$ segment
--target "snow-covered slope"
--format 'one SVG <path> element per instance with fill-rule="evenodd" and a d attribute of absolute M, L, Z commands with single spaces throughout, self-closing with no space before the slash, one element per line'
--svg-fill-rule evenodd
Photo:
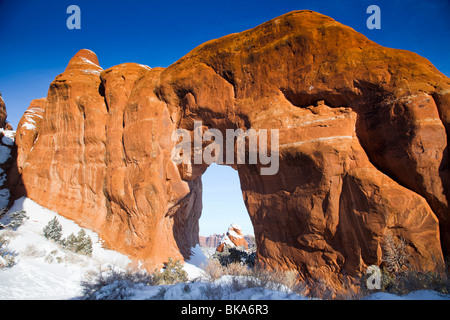
<path fill-rule="evenodd" d="M 87 271 L 104 267 L 109 264 L 124 268 L 130 262 L 129 258 L 116 252 L 102 248 L 101 240 L 95 232 L 85 229 L 86 233 L 90 236 L 93 242 L 93 250 L 92 257 L 77 254 L 63 249 L 55 243 L 46 239 L 43 234 L 43 229 L 56 215 L 62 227 L 63 237 L 67 237 L 71 233 L 77 234 L 81 228 L 76 223 L 40 206 L 29 198 L 22 198 L 17 200 L 5 216 L 4 220 L 8 218 L 8 213 L 24 210 L 29 218 L 25 220 L 23 224 L 14 231 L 10 230 L 4 230 L 0 231 L 9 239 L 8 250 L 14 253 L 16 264 L 12 267 L 0 270 L 0 299 L 69 299 L 82 295 L 80 281 Z"/>

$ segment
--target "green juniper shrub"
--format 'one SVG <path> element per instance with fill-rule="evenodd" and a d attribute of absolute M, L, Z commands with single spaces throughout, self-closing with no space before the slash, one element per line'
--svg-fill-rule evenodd
<path fill-rule="evenodd" d="M 223 252 L 216 251 L 212 258 L 217 259 L 222 266 L 227 266 L 233 263 L 238 263 L 247 265 L 249 267 L 254 267 L 255 263 L 256 251 L 247 252 L 244 247 L 232 247 L 224 246 Z"/>
<path fill-rule="evenodd" d="M 163 285 L 173 284 L 183 282 L 188 282 L 188 277 L 187 273 L 183 268 L 182 263 L 178 260 L 174 261 L 171 257 L 166 264 L 162 271 L 155 270 L 153 275 L 156 283 Z"/>
<path fill-rule="evenodd" d="M 66 239 L 62 238 L 62 227 L 57 218 L 55 216 L 43 229 L 43 233 L 46 238 L 54 241 L 60 245 L 64 248 L 75 253 L 90 256 L 92 255 L 92 246 L 93 244 L 91 238 L 86 233 L 84 229 L 80 229 L 80 230 L 76 236 L 73 232 Z"/>
<path fill-rule="evenodd" d="M 50 220 L 48 224 L 44 227 L 43 231 L 45 238 L 55 241 L 56 243 L 60 243 L 62 236 L 62 227 L 58 220 L 56 216 L 51 220 Z"/>

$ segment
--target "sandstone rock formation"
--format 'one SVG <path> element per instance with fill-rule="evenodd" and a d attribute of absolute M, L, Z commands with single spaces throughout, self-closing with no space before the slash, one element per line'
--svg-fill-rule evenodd
<path fill-rule="evenodd" d="M 369 265 L 382 263 L 384 237 L 389 234 L 406 239 L 412 263 L 424 269 L 439 270 L 443 265 L 443 257 L 450 255 L 450 212 L 448 206 L 450 182 L 447 135 L 450 128 L 450 81 L 427 60 L 411 52 L 382 47 L 353 30 L 323 15 L 309 11 L 296 11 L 271 20 L 253 29 L 210 41 L 196 48 L 166 69 L 148 67 L 128 62 L 103 71 L 92 51 L 82 50 L 70 60 L 68 68 L 51 83 L 42 117 L 33 132 L 37 139 L 17 139 L 19 166 L 15 177 L 16 197 L 23 193 L 37 202 L 97 231 L 108 245 L 152 266 L 168 259 L 186 257 L 198 240 L 198 221 L 201 211 L 201 177 L 208 164 L 174 164 L 170 153 L 177 142 L 170 139 L 174 129 L 194 130 L 194 120 L 202 121 L 203 129 L 214 128 L 225 134 L 225 129 L 279 129 L 279 171 L 274 175 L 260 175 L 261 164 L 232 164 L 239 174 L 244 200 L 254 227 L 257 249 L 257 261 L 271 268 L 295 268 L 305 277 L 327 277 L 338 281 L 341 273 L 353 275 L 364 271 Z"/>
<path fill-rule="evenodd" d="M 221 252 L 223 252 L 224 248 L 227 247 L 231 248 L 232 247 L 243 247 L 248 250 L 248 245 L 241 228 L 236 224 L 231 224 L 226 234 L 221 240 L 219 244 L 216 249 L 216 251 Z"/>
<path fill-rule="evenodd" d="M 222 233 L 224 234 L 215 234 L 208 236 L 199 236 L 199 245 L 203 247 L 217 248 L 219 245 L 221 241 L 226 235 L 226 233 Z M 246 241 L 249 248 L 254 247 L 255 247 L 255 239 L 254 235 L 248 234 L 247 233 L 244 237 L 245 241 Z"/>
<path fill-rule="evenodd" d="M 0 92 L 0 128 L 5 128 L 7 115 L 5 103 L 1 94 Z"/>
<path fill-rule="evenodd" d="M 6 122 L 7 115 L 5 103 L 3 100 L 1 93 L 0 94 L 0 210 L 7 208 L 10 200 L 10 191 L 8 187 L 7 180 L 7 173 L 14 163 L 13 149 L 15 134 L 10 124 Z"/>
<path fill-rule="evenodd" d="M 21 171 L 26 162 L 29 153 L 33 147 L 37 138 L 38 132 L 45 108 L 46 98 L 42 98 L 33 100 L 19 122 L 18 127 L 16 131 L 16 143 L 18 147 L 17 168 Z"/>

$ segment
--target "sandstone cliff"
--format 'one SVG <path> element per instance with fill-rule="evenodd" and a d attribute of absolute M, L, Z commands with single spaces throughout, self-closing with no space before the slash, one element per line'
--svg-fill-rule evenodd
<path fill-rule="evenodd" d="M 9 186 L 7 182 L 7 173 L 14 164 L 15 155 L 14 150 L 14 145 L 15 134 L 11 125 L 6 121 L 7 115 L 6 106 L 1 94 L 0 92 L 0 212 L 7 208 L 9 204 L 10 200 L 10 193 Z"/>
<path fill-rule="evenodd" d="M 0 128 L 5 128 L 7 115 L 5 103 L 1 94 L 0 92 Z"/>
<path fill-rule="evenodd" d="M 202 121 L 204 129 L 279 129 L 279 171 L 274 175 L 260 176 L 261 163 L 232 165 L 239 173 L 244 200 L 254 227 L 258 261 L 272 268 L 296 268 L 306 277 L 330 277 L 337 280 L 343 272 L 352 275 L 363 272 L 368 265 L 382 263 L 383 240 L 387 233 L 405 239 L 413 262 L 425 269 L 441 269 L 444 257 L 450 254 L 448 132 L 450 124 L 450 81 L 427 60 L 411 52 L 382 47 L 353 30 L 323 15 L 309 11 L 297 11 L 278 17 L 253 29 L 210 41 L 196 48 L 165 70 L 127 62 L 103 71 L 94 53 L 83 49 L 71 59 L 65 71 L 51 83 L 46 101 L 42 101 L 44 112 L 31 133 L 35 138 L 17 139 L 18 155 L 16 198 L 22 193 L 39 203 L 99 232 L 108 245 L 152 266 L 169 258 L 188 257 L 190 248 L 198 242 L 198 221 L 201 211 L 201 177 L 208 164 L 173 164 L 170 155 L 175 143 L 170 134 L 178 128 L 194 131 L 194 120 Z"/>

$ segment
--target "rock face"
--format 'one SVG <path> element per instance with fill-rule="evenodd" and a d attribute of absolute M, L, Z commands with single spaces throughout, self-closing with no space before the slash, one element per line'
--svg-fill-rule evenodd
<path fill-rule="evenodd" d="M 199 236 L 199 245 L 203 247 L 206 247 L 217 248 L 221 240 L 225 235 L 226 234 L 212 234 L 214 235 L 206 236 Z"/>
<path fill-rule="evenodd" d="M 195 121 L 202 121 L 202 130 L 215 127 L 225 136 L 225 129 L 279 130 L 279 170 L 273 175 L 261 175 L 262 162 L 231 165 L 238 171 L 244 199 L 254 227 L 258 262 L 270 268 L 295 268 L 305 277 L 325 277 L 338 281 L 341 273 L 353 275 L 364 271 L 369 265 L 382 263 L 384 238 L 389 234 L 406 240 L 411 262 L 423 269 L 439 270 L 443 265 L 443 257 L 450 255 L 450 212 L 448 206 L 450 183 L 447 134 L 450 128 L 450 81 L 427 60 L 411 52 L 382 47 L 353 30 L 323 15 L 309 11 L 297 11 L 279 17 L 250 30 L 210 41 L 196 48 L 166 69 L 156 69 L 128 62 L 103 71 L 92 51 L 82 50 L 70 60 L 68 68 L 51 83 L 41 121 L 36 122 L 35 139 L 17 139 L 18 151 L 17 190 L 39 203 L 99 232 L 108 245 L 152 266 L 168 259 L 186 257 L 198 240 L 198 221 L 201 211 L 201 176 L 209 165 L 185 163 L 177 165 L 171 160 L 171 152 L 177 142 L 171 140 L 172 131 L 182 128 L 193 134 Z"/>
<path fill-rule="evenodd" d="M 7 115 L 5 103 L 1 94 L 0 92 L 0 128 L 5 128 Z"/>
<path fill-rule="evenodd" d="M 245 249 L 248 249 L 248 245 L 246 239 L 245 239 L 241 229 L 238 224 L 231 224 L 226 234 L 221 240 L 219 244 L 216 249 L 216 251 L 221 252 L 223 252 L 225 246 L 226 247 L 245 247 Z"/>
<path fill-rule="evenodd" d="M 29 153 L 33 147 L 37 138 L 38 134 L 38 129 L 42 120 L 46 102 L 46 98 L 42 98 L 40 99 L 36 99 L 31 102 L 29 107 L 24 114 L 19 122 L 18 127 L 16 131 L 16 143 L 19 147 L 18 153 L 17 164 L 19 171 L 22 171 Z"/>
<path fill-rule="evenodd" d="M 22 119 L 18 134 L 17 178 L 16 197 L 23 194 L 83 225 L 98 231 L 109 246 L 146 262 L 150 267 L 171 257 L 182 259 L 181 252 L 188 256 L 190 247 L 198 241 L 198 220 L 201 210 L 201 181 L 183 182 L 175 165 L 169 159 L 171 148 L 169 132 L 175 128 L 164 103 L 158 101 L 153 91 L 156 81 L 163 70 L 132 63 L 120 65 L 104 71 L 99 65 L 95 54 L 88 50 L 81 50 L 70 61 L 65 71 L 52 82 L 46 101 L 34 101 Z M 33 122 L 34 126 L 25 125 L 42 114 L 42 120 Z M 43 113 L 36 109 L 36 105 L 44 109 Z"/>
<path fill-rule="evenodd" d="M 7 115 L 5 103 L 3 100 L 1 93 L 0 94 L 0 210 L 7 209 L 10 199 L 10 193 L 9 186 L 7 182 L 7 173 L 14 164 L 14 159 L 13 154 L 15 134 L 10 124 L 6 122 Z"/>

